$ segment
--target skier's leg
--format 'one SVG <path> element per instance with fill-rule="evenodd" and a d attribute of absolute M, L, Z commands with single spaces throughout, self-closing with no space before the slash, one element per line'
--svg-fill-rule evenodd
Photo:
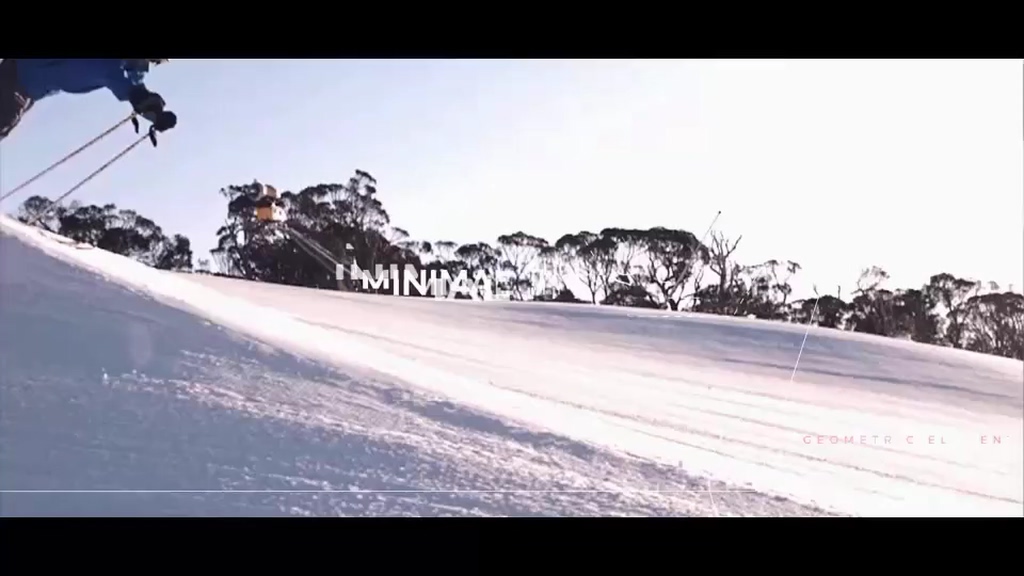
<path fill-rule="evenodd" d="M 16 60 L 12 58 L 5 58 L 0 63 L 0 141 L 7 137 L 18 124 L 24 115 L 33 105 L 32 101 L 21 94 L 19 89 Z"/>

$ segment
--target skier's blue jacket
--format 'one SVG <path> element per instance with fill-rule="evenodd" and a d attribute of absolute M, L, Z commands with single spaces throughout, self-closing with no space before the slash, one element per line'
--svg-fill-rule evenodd
<path fill-rule="evenodd" d="M 17 59 L 17 78 L 21 94 L 35 101 L 62 92 L 76 94 L 89 93 L 101 88 L 108 88 L 118 100 L 123 102 L 128 101 L 133 88 L 143 84 L 143 80 L 149 69 L 147 60 L 109 59 Z"/>

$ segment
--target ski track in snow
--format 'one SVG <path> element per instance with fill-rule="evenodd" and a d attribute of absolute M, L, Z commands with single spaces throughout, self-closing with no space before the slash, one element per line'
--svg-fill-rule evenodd
<path fill-rule="evenodd" d="M 795 384 L 788 381 L 804 328 L 736 319 L 573 305 L 451 302 L 338 293 L 158 271 L 100 250 L 80 250 L 2 216 L 0 254 L 0 514 L 5 515 L 819 515 L 1022 515 L 1022 419 L 1024 368 L 1022 362 L 826 330 L 813 330 Z M 804 443 L 816 435 L 866 436 L 866 444 Z M 893 441 L 872 443 L 872 437 L 888 435 Z"/>

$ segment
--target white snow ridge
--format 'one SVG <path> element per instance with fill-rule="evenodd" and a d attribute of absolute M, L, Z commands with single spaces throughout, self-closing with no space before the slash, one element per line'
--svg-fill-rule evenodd
<path fill-rule="evenodd" d="M 687 516 L 836 515 L 1022 516 L 1024 365 L 1017 361 L 824 329 L 813 329 L 794 384 L 788 378 L 805 328 L 777 323 L 577 305 L 446 301 L 330 292 L 160 271 L 98 249 L 80 249 L 2 216 L 0 240 L 0 512 L 5 516 L 86 515 L 554 516 L 579 515 Z"/>

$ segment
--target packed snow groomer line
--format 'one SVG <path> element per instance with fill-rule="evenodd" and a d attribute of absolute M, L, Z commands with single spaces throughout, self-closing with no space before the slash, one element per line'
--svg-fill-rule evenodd
<path fill-rule="evenodd" d="M 102 133 L 13 189 L 2 194 L 0 201 L 4 201 L 130 121 L 138 134 L 140 129 L 137 117 L 140 116 L 150 122 L 149 131 L 52 202 L 52 208 L 148 138 L 156 146 L 156 134 L 172 129 L 177 125 L 177 115 L 166 108 L 166 104 L 161 95 L 148 89 L 143 81 L 151 68 L 168 61 L 167 59 L 27 59 L 8 58 L 0 60 L 0 143 L 10 134 L 36 102 L 61 93 L 74 94 L 87 94 L 106 87 L 118 101 L 130 103 L 132 112 Z M 29 224 L 36 225 L 47 214 L 39 213 Z"/>

